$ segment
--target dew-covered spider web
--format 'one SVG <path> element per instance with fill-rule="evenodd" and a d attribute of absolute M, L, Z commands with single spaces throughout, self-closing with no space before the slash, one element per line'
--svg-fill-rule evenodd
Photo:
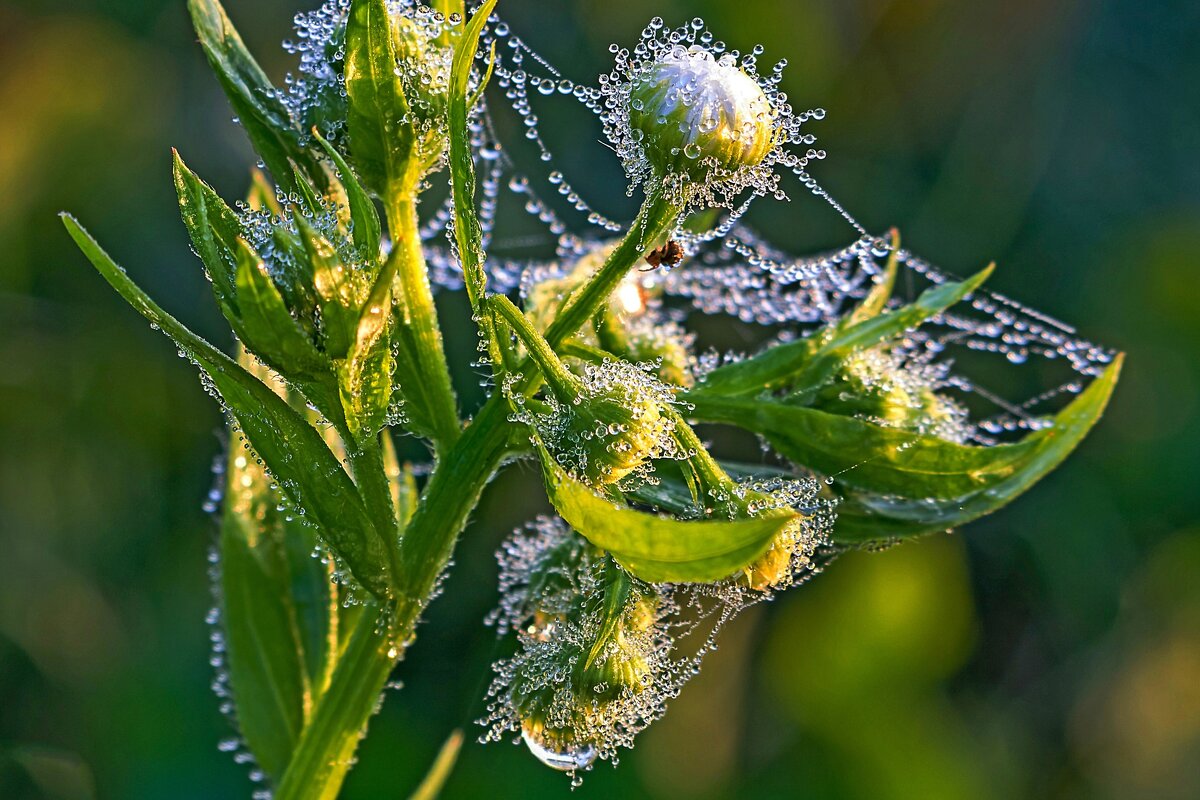
<path fill-rule="evenodd" d="M 742 53 L 727 46 L 698 19 L 673 29 L 655 18 L 633 48 L 611 47 L 616 67 L 594 83 L 567 74 L 538 53 L 495 14 L 482 35 L 478 67 L 481 74 L 494 49 L 494 77 L 470 121 L 471 142 L 479 184 L 477 203 L 486 249 L 501 232 L 508 206 L 528 217 L 553 252 L 540 259 L 506 257 L 491 247 L 486 264 L 491 291 L 528 298 L 541 283 L 570 277 L 578 261 L 619 237 L 630 225 L 588 195 L 586 176 L 569 177 L 544 136 L 542 120 L 571 103 L 593 113 L 613 155 L 625 168 L 631 195 L 647 180 L 647 167 L 637 161 L 636 143 L 613 110 L 629 97 L 620 90 L 621 76 L 675 48 L 700 48 L 752 74 L 782 121 L 781 147 L 771 153 L 769 173 L 752 175 L 743 195 L 715 197 L 719 212 L 706 229 L 675 232 L 686 256 L 678 266 L 633 272 L 617 295 L 629 315 L 692 331 L 696 347 L 691 369 L 695 378 L 768 345 L 800 338 L 842 319 L 897 268 L 889 309 L 913 302 L 924 289 L 959 279 L 862 225 L 811 176 L 810 166 L 826 157 L 807 127 L 825 116 L 821 109 L 793 113 L 779 87 L 786 61 L 757 72 L 761 46 Z M 987 446 L 1008 442 L 1040 429 L 1114 359 L 1115 351 L 1082 339 L 1072 326 L 983 288 L 959 304 L 937 314 L 859 367 L 865 382 L 902 375 L 952 398 L 951 424 L 936 434 L 960 443 Z M 602 723 L 610 725 L 599 756 L 611 759 L 654 719 L 697 667 L 721 626 L 744 607 L 773 596 L 726 581 L 710 586 L 658 586 L 654 635 L 645 637 L 643 657 L 660 668 L 654 691 L 629 702 Z M 521 588 L 540 553 L 571 535 L 558 520 L 541 519 L 513 535 L 500 554 L 504 599 L 493 620 L 502 629 L 524 630 L 521 655 L 499 662 L 488 720 L 490 739 L 521 731 L 522 723 L 504 694 L 521 668 L 551 666 L 563 640 L 550 641 L 544 628 L 527 629 L 532 616 Z M 343 26 L 350 0 L 329 0 L 318 10 L 297 16 L 297 38 L 286 46 L 301 59 L 281 96 L 304 131 L 316 124 L 327 138 L 344 144 L 343 116 L 326 112 L 345 100 Z M 811 256 L 788 253 L 748 225 L 745 215 L 754 197 L 785 199 L 789 189 L 813 194 L 847 225 L 847 245 Z M 820 499 L 818 477 L 794 472 L 772 480 L 784 481 L 814 522 L 794 555 L 791 584 L 808 579 L 838 553 L 826 540 L 834 508 Z M 463 288 L 452 239 L 453 202 L 448 198 L 424 210 L 422 230 L 434 285 L 444 291 Z M 705 317 L 726 317 L 755 333 L 741 349 L 704 338 Z M 412 0 L 392 0 L 394 11 L 415 16 L 432 33 L 449 22 Z M 543 760 L 564 757 L 561 769 L 587 768 L 598 752 L 538 754 Z M 664 642 L 694 640 L 687 657 L 663 652 Z M 506 142 L 501 132 L 512 129 L 525 141 Z"/>

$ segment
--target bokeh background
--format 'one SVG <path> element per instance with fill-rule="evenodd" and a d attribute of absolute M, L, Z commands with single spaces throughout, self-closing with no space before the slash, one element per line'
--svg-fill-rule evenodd
<path fill-rule="evenodd" d="M 815 171 L 836 196 L 875 231 L 899 225 L 907 245 L 956 273 L 999 261 L 993 287 L 1078 325 L 1082 333 L 1131 354 L 1108 418 L 1068 463 L 1012 507 L 957 534 L 840 560 L 821 578 L 738 620 L 694 684 L 616 769 L 601 764 L 575 796 L 649 798 L 1192 798 L 1200 796 L 1200 357 L 1200 157 L 1200 5 L 1190 0 L 740 0 L 736 1 L 502 0 L 512 27 L 577 80 L 605 72 L 609 42 L 632 42 L 652 12 L 676 23 L 700 14 L 732 44 L 791 60 L 785 86 L 797 106 L 828 109 L 816 131 L 831 157 Z M 182 0 L 0 0 L 0 798 L 232 798 L 249 796 L 246 771 L 215 747 L 230 732 L 209 689 L 207 560 L 215 524 L 200 508 L 220 446 L 221 417 L 187 365 L 107 288 L 72 247 L 54 214 L 72 209 L 160 302 L 206 335 L 228 341 L 177 217 L 169 175 L 170 145 L 230 198 L 242 194 L 253 159 L 190 33 Z M 446 734 L 478 717 L 495 641 L 480 621 L 495 597 L 492 552 L 499 537 L 536 510 L 535 475 L 516 469 L 492 488 L 464 541 L 445 596 L 435 604 L 363 749 L 346 798 L 400 798 L 417 782 Z M 447 797 L 564 797 L 569 784 L 515 747 L 466 745 Z M 614 200 L 604 211 L 627 215 L 617 167 L 594 142 L 600 134 L 565 103 L 562 117 L 542 112 L 548 134 L 580 184 Z M 232 17 L 276 79 L 292 65 L 279 46 L 294 14 L 315 1 L 227 0 Z M 847 242 L 849 230 L 817 203 L 761 209 L 757 224 L 800 251 Z M 453 345 L 464 355 L 473 342 L 460 332 Z"/>

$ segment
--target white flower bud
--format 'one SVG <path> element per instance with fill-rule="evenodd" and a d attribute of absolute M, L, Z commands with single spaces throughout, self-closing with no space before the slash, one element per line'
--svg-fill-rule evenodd
<path fill-rule="evenodd" d="M 774 144 L 773 126 L 774 112 L 766 94 L 756 81 L 740 69 L 730 55 L 718 60 L 704 48 L 678 46 L 648 67 L 644 75 L 633 83 L 630 96 L 629 123 L 636 139 L 640 131 L 643 151 L 653 167 L 663 175 L 682 174 L 701 181 L 760 164 Z"/>

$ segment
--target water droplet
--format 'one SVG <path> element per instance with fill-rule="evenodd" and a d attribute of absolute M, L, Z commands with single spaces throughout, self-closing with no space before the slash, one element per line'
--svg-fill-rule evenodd
<path fill-rule="evenodd" d="M 550 748 L 526 728 L 522 729 L 522 738 L 532 754 L 545 765 L 553 769 L 569 772 L 588 768 L 595 760 L 597 756 L 596 748 L 590 744 L 559 750 Z"/>

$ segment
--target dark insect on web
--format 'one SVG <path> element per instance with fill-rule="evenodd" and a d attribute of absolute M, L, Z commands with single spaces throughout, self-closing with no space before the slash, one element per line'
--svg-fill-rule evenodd
<path fill-rule="evenodd" d="M 662 266 L 673 267 L 678 265 L 684 257 L 684 251 L 682 245 L 677 241 L 672 239 L 662 246 L 654 249 L 646 254 L 645 259 L 650 266 L 641 268 L 640 271 L 652 271 Z"/>

